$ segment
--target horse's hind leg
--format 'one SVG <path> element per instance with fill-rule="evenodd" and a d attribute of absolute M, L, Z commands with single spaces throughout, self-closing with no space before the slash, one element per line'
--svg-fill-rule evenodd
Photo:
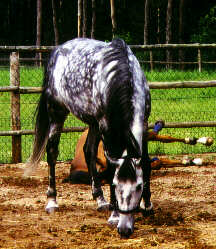
<path fill-rule="evenodd" d="M 84 146 L 84 150 L 85 158 L 88 168 L 91 180 L 92 188 L 92 192 L 93 198 L 97 200 L 98 208 L 99 211 L 105 210 L 109 209 L 109 205 L 105 200 L 103 194 L 102 188 L 101 187 L 101 183 L 96 167 L 96 162 L 98 147 L 100 139 L 99 129 L 97 124 L 96 124 L 89 126 L 89 130 L 85 145 Z"/>
<path fill-rule="evenodd" d="M 47 192 L 48 203 L 46 207 L 46 211 L 49 213 L 50 213 L 56 210 L 58 207 L 56 200 L 56 196 L 57 194 L 56 190 L 55 173 L 55 168 L 56 162 L 58 155 L 58 146 L 60 138 L 60 133 L 57 132 L 58 128 L 58 125 L 56 124 L 52 124 L 50 133 L 46 149 L 47 153 L 48 170 L 49 180 L 49 184 Z"/>
<path fill-rule="evenodd" d="M 55 174 L 55 167 L 57 158 L 59 153 L 58 148 L 61 132 L 63 127 L 64 121 L 66 118 L 67 114 L 63 114 L 63 112 L 54 112 L 56 113 L 51 113 L 50 120 L 51 120 L 50 125 L 50 129 L 49 136 L 46 148 L 47 154 L 48 169 L 49 179 L 49 184 L 47 193 L 48 203 L 46 207 L 46 212 L 50 213 L 54 211 L 58 208 L 58 205 L 56 199 L 57 193 L 56 189 Z"/>

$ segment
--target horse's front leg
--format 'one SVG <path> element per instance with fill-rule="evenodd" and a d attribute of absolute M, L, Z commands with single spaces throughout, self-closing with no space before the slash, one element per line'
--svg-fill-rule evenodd
<path fill-rule="evenodd" d="M 115 186 L 113 184 L 113 180 L 115 172 L 116 167 L 113 163 L 112 165 L 107 159 L 106 179 L 109 184 L 110 188 L 110 210 L 112 211 L 110 216 L 108 220 L 108 223 L 113 226 L 117 226 L 119 221 L 120 215 L 119 216 L 118 206 L 115 193 Z"/>
<path fill-rule="evenodd" d="M 115 193 L 115 188 L 111 182 L 110 184 L 110 204 L 111 204 L 110 206 L 112 211 L 110 216 L 108 220 L 108 223 L 113 226 L 117 226 L 119 222 L 120 216 L 118 209 Z"/>
<path fill-rule="evenodd" d="M 97 201 L 98 207 L 98 211 L 108 210 L 109 208 L 109 203 L 107 203 L 103 195 L 103 192 L 101 186 L 101 181 L 98 175 L 98 173 L 96 167 L 96 162 L 98 147 L 100 139 L 100 137 L 99 130 L 97 125 L 89 126 L 89 130 L 85 145 L 84 146 L 84 153 L 90 176 L 92 188 L 92 192 L 93 198 Z"/>
<path fill-rule="evenodd" d="M 143 144 L 143 153 L 141 163 L 143 171 L 143 199 L 141 202 L 140 206 L 143 211 L 143 215 L 149 215 L 153 213 L 153 205 L 150 199 L 151 199 L 150 183 L 151 169 L 151 164 L 150 159 L 148 153 L 147 141 L 144 141 Z M 144 203 L 143 201 L 144 199 Z"/>

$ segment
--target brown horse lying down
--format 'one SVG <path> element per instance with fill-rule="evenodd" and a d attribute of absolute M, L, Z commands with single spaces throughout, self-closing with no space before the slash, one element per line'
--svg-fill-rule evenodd
<path fill-rule="evenodd" d="M 63 181 L 65 182 L 89 184 L 90 182 L 87 165 L 85 159 L 83 149 L 88 133 L 88 128 L 82 134 L 79 139 L 76 146 L 75 153 L 75 157 L 71 164 L 70 173 L 68 177 Z M 159 129 L 155 129 L 148 132 L 148 141 L 159 141 L 165 143 L 180 142 L 193 145 L 197 143 L 201 143 L 205 145 L 209 146 L 213 143 L 213 139 L 209 137 L 203 137 L 198 139 L 194 138 L 175 138 L 170 136 L 164 135 L 158 135 L 158 131 L 162 129 L 164 125 L 164 121 L 156 121 L 155 126 L 159 123 Z M 156 170 L 161 168 L 165 166 L 166 167 L 171 167 L 183 165 L 202 165 L 202 159 L 198 158 L 191 160 L 187 159 L 179 160 L 172 160 L 164 158 L 153 158 L 151 162 L 151 166 L 152 170 Z M 98 147 L 98 151 L 96 163 L 97 171 L 99 172 L 99 176 L 103 183 L 106 179 L 106 159 L 104 154 L 103 144 L 101 140 Z"/>

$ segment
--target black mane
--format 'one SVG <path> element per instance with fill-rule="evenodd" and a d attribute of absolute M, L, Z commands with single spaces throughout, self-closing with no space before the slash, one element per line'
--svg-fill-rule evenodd
<path fill-rule="evenodd" d="M 132 102 L 133 90 L 132 78 L 132 74 L 130 71 L 128 56 L 127 47 L 124 41 L 120 39 L 114 39 L 111 44 L 112 49 L 109 50 L 105 55 L 103 61 L 103 67 L 106 67 L 109 63 L 113 61 L 117 61 L 116 66 L 112 67 L 106 75 L 107 79 L 111 73 L 114 73 L 108 85 L 107 92 L 107 102 L 106 115 L 108 122 L 108 128 L 109 126 L 108 134 L 111 145 L 112 143 L 112 148 L 108 149 L 115 157 L 119 157 L 127 146 L 126 138 L 130 129 L 130 125 L 133 119 L 133 112 L 134 110 Z"/>

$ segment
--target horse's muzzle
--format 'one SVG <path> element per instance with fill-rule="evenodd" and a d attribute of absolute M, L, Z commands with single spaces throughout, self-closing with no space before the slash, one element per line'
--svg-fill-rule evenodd
<path fill-rule="evenodd" d="M 134 231 L 130 228 L 123 228 L 125 229 L 121 228 L 118 228 L 118 233 L 120 234 L 121 238 L 126 238 L 126 239 L 130 237 L 130 236 L 133 232 Z"/>
<path fill-rule="evenodd" d="M 119 221 L 117 227 L 118 233 L 120 234 L 121 238 L 129 238 L 132 233 L 134 232 L 134 218 L 133 214 L 122 214 L 120 213 Z"/>

